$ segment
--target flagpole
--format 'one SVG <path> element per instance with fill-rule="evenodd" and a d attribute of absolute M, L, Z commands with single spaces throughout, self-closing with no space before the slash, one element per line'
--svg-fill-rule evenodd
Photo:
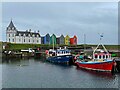
<path fill-rule="evenodd" d="M 86 41 L 86 34 L 84 34 L 84 51 L 85 53 L 86 45 L 85 47 Z"/>

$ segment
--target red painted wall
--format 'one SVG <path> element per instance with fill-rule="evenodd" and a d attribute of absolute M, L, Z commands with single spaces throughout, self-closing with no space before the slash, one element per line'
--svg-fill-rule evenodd
<path fill-rule="evenodd" d="M 77 45 L 77 38 L 75 34 L 73 38 L 70 38 L 70 44 L 73 45 Z"/>

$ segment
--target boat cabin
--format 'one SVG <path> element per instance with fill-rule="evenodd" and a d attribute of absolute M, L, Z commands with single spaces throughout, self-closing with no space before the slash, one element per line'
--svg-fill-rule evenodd
<path fill-rule="evenodd" d="M 93 59 L 111 59 L 111 54 L 107 53 L 103 53 L 105 52 L 101 53 L 96 53 L 93 55 Z"/>
<path fill-rule="evenodd" d="M 56 53 L 58 57 L 59 56 L 66 55 L 71 55 L 70 50 L 66 49 L 58 49 Z"/>
<path fill-rule="evenodd" d="M 48 51 L 48 55 L 51 56 L 56 56 L 56 50 L 51 49 Z"/>
<path fill-rule="evenodd" d="M 67 49 L 60 49 L 62 48 L 55 50 L 51 49 L 49 50 L 48 55 L 51 56 L 58 56 L 71 55 L 71 51 Z"/>

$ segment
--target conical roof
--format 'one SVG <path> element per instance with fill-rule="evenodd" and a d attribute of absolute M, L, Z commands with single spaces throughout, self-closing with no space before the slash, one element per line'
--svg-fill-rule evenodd
<path fill-rule="evenodd" d="M 15 27 L 12 21 L 12 19 L 8 27 L 13 28 L 11 27 Z"/>

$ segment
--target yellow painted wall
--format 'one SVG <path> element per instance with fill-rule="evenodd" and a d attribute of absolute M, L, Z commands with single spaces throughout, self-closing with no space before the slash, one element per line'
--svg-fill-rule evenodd
<path fill-rule="evenodd" d="M 65 45 L 69 45 L 70 43 L 70 37 L 67 35 L 65 38 Z"/>

